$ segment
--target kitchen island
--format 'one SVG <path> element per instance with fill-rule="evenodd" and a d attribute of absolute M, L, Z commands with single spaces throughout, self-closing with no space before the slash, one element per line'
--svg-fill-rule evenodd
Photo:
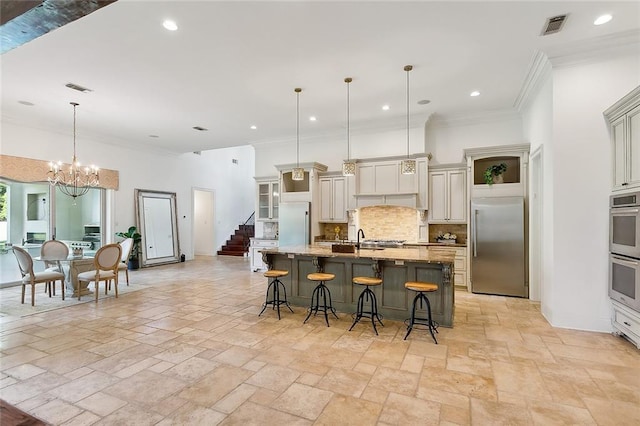
<path fill-rule="evenodd" d="M 373 289 L 378 300 L 378 310 L 385 318 L 402 321 L 410 317 L 411 305 L 415 293 L 404 288 L 404 283 L 408 281 L 423 281 L 438 284 L 440 290 L 429 294 L 433 318 L 442 326 L 449 327 L 453 325 L 454 293 L 451 277 L 455 255 L 455 250 L 430 250 L 426 247 L 407 248 L 362 249 L 352 253 L 334 253 L 329 246 L 296 246 L 275 248 L 261 250 L 263 259 L 270 269 L 283 269 L 289 271 L 289 275 L 280 279 L 286 287 L 288 299 L 291 304 L 305 308 L 309 306 L 312 293 L 316 284 L 306 278 L 309 273 L 322 272 L 335 274 L 335 279 L 325 283 L 331 292 L 333 305 L 338 311 L 349 315 L 356 311 L 358 297 L 364 287 L 352 284 L 352 278 L 358 276 L 380 276 L 383 280 L 382 286 Z"/>

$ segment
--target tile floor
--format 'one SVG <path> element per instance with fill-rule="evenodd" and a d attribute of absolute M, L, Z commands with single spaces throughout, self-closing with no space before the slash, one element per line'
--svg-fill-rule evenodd
<path fill-rule="evenodd" d="M 5 315 L 1 317 L 0 397 L 51 424 L 76 425 L 206 425 L 297 424 L 304 425 L 549 424 L 640 425 L 640 352 L 628 342 L 612 335 L 551 328 L 539 312 L 539 304 L 519 299 L 456 292 L 455 327 L 440 329 L 438 345 L 434 345 L 427 331 L 414 331 L 407 342 L 403 340 L 405 329 L 401 322 L 386 321 L 377 337 L 365 322 L 348 333 L 352 317 L 344 313 L 327 328 L 320 317 L 303 326 L 305 310 L 298 307 L 293 314 L 285 312 L 279 322 L 271 309 L 258 317 L 267 281 L 258 273 L 250 272 L 248 259 L 219 257 L 135 271 L 131 275 L 132 284 L 144 283 L 146 288 L 113 297 L 20 317 Z M 0 290 L 4 306 L 19 292 L 18 288 Z"/>

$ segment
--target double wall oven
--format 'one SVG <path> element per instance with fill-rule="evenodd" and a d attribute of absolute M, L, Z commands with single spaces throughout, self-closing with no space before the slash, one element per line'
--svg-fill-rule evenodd
<path fill-rule="evenodd" d="M 640 313 L 640 192 L 623 194 L 610 196 L 610 245 L 609 296 L 620 303 Z"/>

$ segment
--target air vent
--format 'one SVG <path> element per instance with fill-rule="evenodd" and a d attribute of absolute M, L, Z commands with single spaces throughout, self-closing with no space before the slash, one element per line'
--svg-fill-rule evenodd
<path fill-rule="evenodd" d="M 201 155 L 202 154 L 201 151 L 193 151 L 193 154 L 197 155 Z"/>
<path fill-rule="evenodd" d="M 232 163 L 234 164 L 238 164 L 238 159 L 232 159 Z"/>
<path fill-rule="evenodd" d="M 200 126 L 194 126 L 193 129 L 200 131 L 208 131 L 208 129 Z"/>
<path fill-rule="evenodd" d="M 554 17 L 548 18 L 542 31 L 541 35 L 548 35 L 553 34 L 559 32 L 562 28 L 569 14 L 565 14 L 563 15 L 559 15 Z"/>
<path fill-rule="evenodd" d="M 76 90 L 84 93 L 91 92 L 92 90 L 73 83 L 67 83 L 65 86 L 74 90 Z"/>

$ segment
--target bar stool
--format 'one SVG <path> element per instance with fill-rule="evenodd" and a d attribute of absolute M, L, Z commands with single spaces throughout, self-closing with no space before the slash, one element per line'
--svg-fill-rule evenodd
<path fill-rule="evenodd" d="M 330 290 L 325 286 L 325 281 L 329 281 L 335 278 L 335 274 L 318 272 L 316 273 L 311 273 L 307 275 L 307 279 L 319 283 L 314 289 L 311 298 L 311 303 L 308 314 L 303 323 L 306 323 L 313 312 L 315 317 L 319 311 L 324 311 L 325 320 L 328 327 L 329 325 L 328 312 L 330 312 L 338 319 L 336 312 L 332 305 Z M 323 302 L 321 306 L 320 299 L 322 296 Z M 315 299 L 315 305 L 314 302 L 314 297 Z"/>
<path fill-rule="evenodd" d="M 405 324 L 408 321 L 407 328 L 407 332 L 404 338 L 405 341 L 415 325 L 422 325 L 427 326 L 436 345 L 437 341 L 434 332 L 437 332 L 438 324 L 432 320 L 430 303 L 425 293 L 434 292 L 438 290 L 438 285 L 436 284 L 424 282 L 406 282 L 405 285 L 406 289 L 417 292 L 417 293 L 413 300 L 411 316 L 409 320 L 405 320 Z M 426 304 L 427 312 L 427 318 L 416 317 L 416 312 L 418 301 L 420 305 L 418 309 L 423 309 L 423 300 Z"/>
<path fill-rule="evenodd" d="M 375 277 L 355 277 L 351 280 L 354 284 L 366 286 L 365 288 L 361 293 L 358 299 L 357 308 L 354 321 L 349 330 L 350 332 L 362 317 L 371 318 L 371 320 L 375 334 L 378 335 L 377 329 L 375 324 L 376 318 L 380 325 L 384 325 L 377 310 L 377 299 L 375 293 L 369 288 L 372 286 L 378 286 L 382 284 L 382 279 Z M 365 302 L 370 302 L 370 311 L 364 311 L 364 306 Z"/>
<path fill-rule="evenodd" d="M 278 319 L 280 319 L 280 305 L 285 304 L 293 314 L 294 312 L 288 302 L 286 294 L 286 289 L 280 278 L 288 275 L 290 271 L 284 270 L 274 270 L 267 270 L 263 275 L 269 279 L 272 279 L 269 284 L 267 290 L 264 304 L 259 316 L 264 312 L 268 305 L 273 305 L 273 309 L 277 309 Z M 284 294 L 284 298 L 280 299 L 280 286 Z M 272 293 L 272 299 L 269 299 L 270 290 Z"/>

